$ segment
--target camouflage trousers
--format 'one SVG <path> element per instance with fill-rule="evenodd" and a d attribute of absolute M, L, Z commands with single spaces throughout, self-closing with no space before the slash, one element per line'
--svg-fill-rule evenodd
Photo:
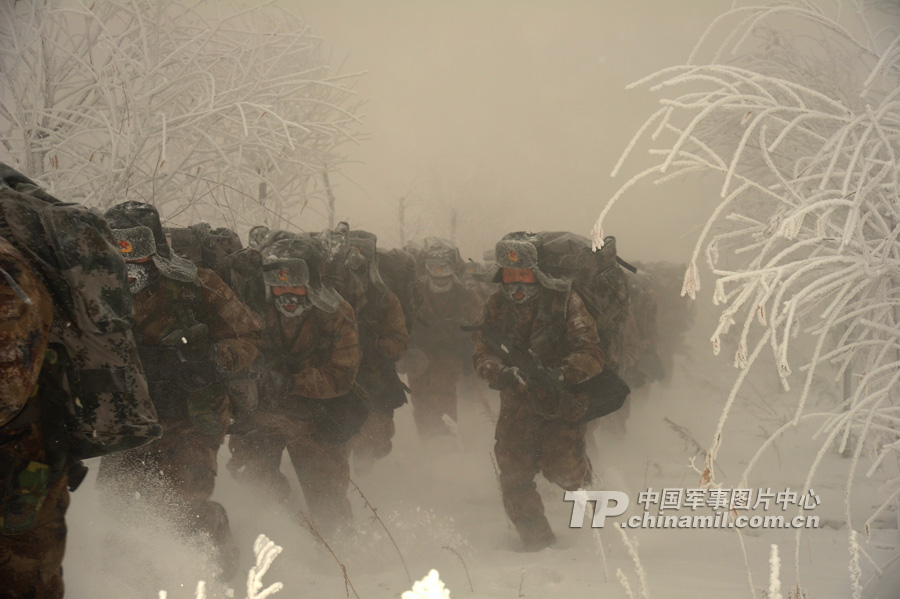
<path fill-rule="evenodd" d="M 501 405 L 495 436 L 496 441 L 494 450 L 500 472 L 499 476 L 504 507 L 507 515 L 516 528 L 526 550 L 532 551 L 539 550 L 554 542 L 555 538 L 544 513 L 544 507 L 534 480 L 539 471 L 547 479 L 566 490 L 576 490 L 589 484 L 591 479 L 591 464 L 585 452 L 585 424 L 576 425 L 562 419 L 550 421 L 538 416 L 527 406 L 504 401 Z"/>
<path fill-rule="evenodd" d="M 306 501 L 312 521 L 321 535 L 328 536 L 352 522 L 352 510 L 347 494 L 350 478 L 349 455 L 349 443 L 333 444 L 315 441 L 309 434 L 285 435 L 281 431 L 269 429 L 259 429 L 245 434 L 229 436 L 231 458 L 227 467 L 238 482 L 256 486 L 271 497 L 286 505 L 290 505 L 290 485 L 280 469 L 283 451 L 287 451 Z"/>
<path fill-rule="evenodd" d="M 393 418 L 394 410 L 372 410 L 360 431 L 350 441 L 354 466 L 357 473 L 364 473 L 370 470 L 376 460 L 386 457 L 392 451 L 392 439 L 395 433 L 395 426 Z"/>
<path fill-rule="evenodd" d="M 65 516 L 70 500 L 66 476 L 52 483 L 32 527 L 24 533 L 15 535 L 0 535 L 0 596 L 4 599 L 61 599 L 64 595 L 62 564 L 65 550 L 67 529 L 65 522 Z"/>
<path fill-rule="evenodd" d="M 410 393 L 410 400 L 413 406 L 413 415 L 419 436 L 423 441 L 438 435 L 448 435 L 452 433 L 442 419 L 445 414 L 453 420 L 457 422 L 457 384 L 464 370 L 461 361 L 454 356 L 427 353 L 428 363 L 425 371 L 408 374 Z"/>
<path fill-rule="evenodd" d="M 238 551 L 224 506 L 210 499 L 213 494 L 217 472 L 217 452 L 225 437 L 200 433 L 192 423 L 185 421 L 163 421 L 163 437 L 152 443 L 130 450 L 102 457 L 97 483 L 105 493 L 105 500 L 120 508 L 128 508 L 135 500 L 135 492 L 154 509 L 162 509 L 178 530 L 190 536 L 199 535 L 207 537 L 213 546 L 215 563 L 222 569 L 221 579 L 229 582 L 237 572 Z"/>

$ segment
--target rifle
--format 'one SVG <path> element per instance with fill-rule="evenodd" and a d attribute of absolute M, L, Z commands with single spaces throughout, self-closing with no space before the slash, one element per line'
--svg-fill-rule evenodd
<path fill-rule="evenodd" d="M 532 407 L 537 415 L 549 420 L 558 420 L 569 406 L 585 402 L 580 396 L 585 396 L 587 400 L 587 410 L 576 424 L 581 424 L 616 411 L 622 406 L 631 389 L 614 371 L 604 371 L 588 380 L 566 388 L 560 376 L 542 365 L 540 358 L 532 349 L 523 347 L 521 343 L 503 335 L 499 324 L 484 323 L 480 325 L 460 327 L 465 331 L 479 331 L 487 348 L 500 357 L 507 366 L 518 368 L 524 376 L 527 384 L 531 389 L 542 389 L 557 399 L 557 411 L 547 412 L 537 401 L 534 393 L 529 393 L 532 403 Z"/>
<path fill-rule="evenodd" d="M 138 345 L 138 352 L 145 371 L 147 384 L 175 384 L 180 391 L 193 392 L 203 389 L 216 382 L 243 379 L 256 379 L 260 377 L 259 373 L 249 372 L 228 372 L 220 369 L 212 351 L 208 350 L 204 353 L 196 356 L 180 347 Z"/>

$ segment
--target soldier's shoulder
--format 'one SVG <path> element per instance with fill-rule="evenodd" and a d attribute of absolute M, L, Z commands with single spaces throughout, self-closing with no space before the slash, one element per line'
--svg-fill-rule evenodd
<path fill-rule="evenodd" d="M 214 270 L 201 267 L 197 267 L 197 282 L 210 287 L 227 287 L 227 286 L 222 279 Z"/>
<path fill-rule="evenodd" d="M 489 295 L 484 302 L 485 307 L 489 314 L 495 314 L 502 310 L 506 306 L 508 305 L 508 301 L 500 288 Z"/>
<path fill-rule="evenodd" d="M 214 296 L 222 299 L 239 301 L 236 295 L 229 285 L 213 270 L 200 267 L 197 270 L 198 275 L 196 280 L 196 284 L 207 291 L 211 291 Z"/>
<path fill-rule="evenodd" d="M 333 318 L 340 318 L 349 319 L 355 322 L 356 318 L 355 312 L 351 304 L 347 300 L 343 299 L 334 313 L 330 313 L 320 310 L 318 311 L 324 315 L 330 316 Z"/>
<path fill-rule="evenodd" d="M 566 312 L 570 315 L 580 314 L 583 313 L 587 314 L 588 312 L 586 305 L 581 297 L 574 289 L 570 289 L 565 300 L 566 304 Z"/>

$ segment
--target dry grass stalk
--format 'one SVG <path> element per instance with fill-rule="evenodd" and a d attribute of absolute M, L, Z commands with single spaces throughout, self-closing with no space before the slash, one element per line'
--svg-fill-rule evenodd
<path fill-rule="evenodd" d="M 454 548 L 449 546 L 443 546 L 442 548 L 452 552 L 456 555 L 462 564 L 466 574 L 470 588 L 470 592 L 474 593 L 474 589 L 472 581 L 466 564 L 460 553 Z"/>
<path fill-rule="evenodd" d="M 383 521 L 378 514 L 376 509 L 366 497 L 358 485 L 351 478 L 350 481 L 356 491 L 363 500 L 366 506 L 373 513 L 373 519 L 379 523 L 393 545 L 401 561 L 407 576 L 408 582 L 412 582 L 411 575 L 404 557 L 400 549 L 395 540 Z"/>
<path fill-rule="evenodd" d="M 349 599 L 351 590 L 356 599 L 360 599 L 359 596 L 348 575 L 347 568 L 336 554 L 332 548 L 320 533 L 311 519 L 304 511 L 298 509 L 296 512 L 302 522 L 300 522 L 313 536 L 318 541 L 327 549 L 333 558 L 340 567 L 343 575 L 346 595 Z"/>

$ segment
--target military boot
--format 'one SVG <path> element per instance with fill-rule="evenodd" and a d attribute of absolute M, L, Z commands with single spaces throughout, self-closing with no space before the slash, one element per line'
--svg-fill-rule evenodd
<path fill-rule="evenodd" d="M 551 529 L 546 517 L 542 516 L 521 521 L 516 523 L 516 528 L 520 536 L 525 551 L 530 552 L 537 552 L 555 543 L 557 538 Z"/>

